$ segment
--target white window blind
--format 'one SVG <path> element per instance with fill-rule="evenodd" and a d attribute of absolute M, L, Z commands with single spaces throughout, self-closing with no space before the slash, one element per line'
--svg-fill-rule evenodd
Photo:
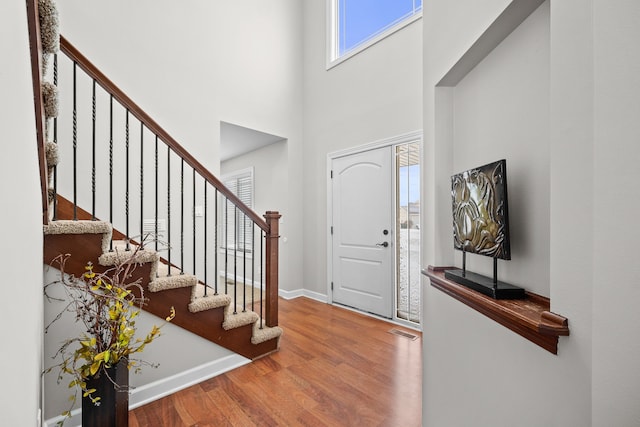
<path fill-rule="evenodd" d="M 252 221 L 246 217 L 246 215 L 231 202 L 225 199 L 223 206 L 222 216 L 224 220 L 223 224 L 224 230 L 222 234 L 226 240 L 221 243 L 223 247 L 236 250 L 250 252 L 252 248 L 253 236 L 253 232 Z M 253 209 L 253 170 L 251 169 L 228 176 L 223 179 L 225 186 L 247 206 Z"/>

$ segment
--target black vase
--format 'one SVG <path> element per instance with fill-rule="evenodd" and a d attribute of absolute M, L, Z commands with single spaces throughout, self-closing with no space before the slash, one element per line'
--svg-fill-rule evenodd
<path fill-rule="evenodd" d="M 128 387 L 129 374 L 126 359 L 121 359 L 118 364 L 106 369 L 108 376 L 100 370 L 100 375 L 91 378 L 86 381 L 87 389 L 97 389 L 92 395 L 100 397 L 100 403 L 97 407 L 89 397 L 82 397 L 82 427 L 128 427 L 129 394 Z"/>

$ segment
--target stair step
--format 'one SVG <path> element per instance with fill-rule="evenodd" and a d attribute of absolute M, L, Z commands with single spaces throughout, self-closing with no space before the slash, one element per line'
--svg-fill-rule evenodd
<path fill-rule="evenodd" d="M 110 223 L 102 221 L 80 220 L 57 220 L 55 221 L 50 221 L 48 225 L 44 225 L 44 234 L 48 235 L 65 234 L 93 234 L 112 233 L 112 227 Z"/>
<path fill-rule="evenodd" d="M 159 262 L 157 265 L 157 277 L 152 273 L 153 278 L 149 285 L 149 291 L 154 292 L 170 289 L 175 289 L 185 287 L 192 287 L 198 285 L 198 278 L 193 275 L 184 273 L 179 269 L 173 266 Z"/>
<path fill-rule="evenodd" d="M 102 251 L 107 252 L 109 248 L 109 243 L 112 237 L 112 226 L 110 222 L 87 220 L 58 220 L 54 221 L 50 221 L 49 224 L 43 226 L 44 235 L 58 235 L 73 234 L 77 235 L 84 234 L 103 234 L 102 245 Z"/>
<path fill-rule="evenodd" d="M 99 258 L 99 264 L 103 266 L 114 266 L 118 264 L 126 262 L 145 263 L 153 263 L 159 261 L 160 257 L 158 253 L 153 249 L 145 248 L 142 249 L 137 245 L 130 243 L 127 251 L 127 242 L 122 240 L 118 241 L 113 241 L 113 249 L 111 250 L 107 249 Z"/>
<path fill-rule="evenodd" d="M 230 304 L 225 307 L 225 312 L 224 321 L 222 325 L 223 329 L 228 330 L 239 327 L 253 324 L 259 320 L 259 315 L 252 311 L 248 310 L 243 312 L 242 306 L 236 305 L 235 309 L 236 313 L 234 314 L 233 304 Z"/>
<path fill-rule="evenodd" d="M 282 335 L 283 331 L 281 327 L 266 327 L 264 319 L 259 319 L 254 323 L 251 343 L 256 345 L 273 339 L 278 338 Z M 262 324 L 262 330 L 260 327 Z"/>
<path fill-rule="evenodd" d="M 181 275 L 180 274 L 176 275 L 159 277 L 156 278 L 149 283 L 149 292 L 159 292 L 165 290 L 181 288 L 187 287 L 191 287 L 196 285 L 198 281 L 197 277 L 192 275 L 186 274 Z"/>
<path fill-rule="evenodd" d="M 191 302 L 189 305 L 189 311 L 194 313 L 230 305 L 232 300 L 229 295 L 223 294 L 213 295 L 213 291 L 209 288 L 207 295 L 204 294 L 205 286 L 199 283 L 198 285 L 194 286 L 192 291 Z"/>

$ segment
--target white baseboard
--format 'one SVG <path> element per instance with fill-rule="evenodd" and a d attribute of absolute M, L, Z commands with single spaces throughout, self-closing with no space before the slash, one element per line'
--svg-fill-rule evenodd
<path fill-rule="evenodd" d="M 145 385 L 137 387 L 131 391 L 129 406 L 130 410 L 151 402 L 208 379 L 224 373 L 244 365 L 251 363 L 251 360 L 237 354 L 232 354 L 216 360 Z"/>
<path fill-rule="evenodd" d="M 219 359 L 193 368 L 148 384 L 137 387 L 131 391 L 129 399 L 129 408 L 132 409 L 144 405 L 188 387 L 252 362 L 252 361 L 237 354 L 233 354 Z M 81 408 L 71 411 L 71 417 L 65 421 L 65 426 L 77 427 L 81 427 Z M 60 416 L 43 421 L 43 427 L 54 426 L 64 418 Z"/>
<path fill-rule="evenodd" d="M 324 294 L 304 289 L 299 289 L 291 291 L 284 290 L 279 288 L 279 296 L 284 299 L 289 300 L 304 296 L 321 302 L 328 303 L 328 296 Z"/>

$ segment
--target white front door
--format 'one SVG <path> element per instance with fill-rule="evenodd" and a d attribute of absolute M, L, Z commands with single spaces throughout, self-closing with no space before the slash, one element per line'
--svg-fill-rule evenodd
<path fill-rule="evenodd" d="M 332 164 L 332 264 L 333 302 L 342 304 L 389 318 L 393 315 L 393 239 L 392 156 L 392 147 L 385 147 L 333 159 Z"/>

